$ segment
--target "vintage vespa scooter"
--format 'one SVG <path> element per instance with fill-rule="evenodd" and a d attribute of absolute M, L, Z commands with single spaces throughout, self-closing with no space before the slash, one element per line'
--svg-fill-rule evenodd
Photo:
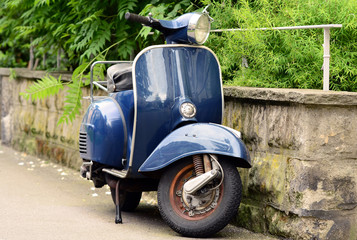
<path fill-rule="evenodd" d="M 95 187 L 101 187 L 107 183 L 110 187 L 116 208 L 115 223 L 121 223 L 121 211 L 133 211 L 138 205 L 143 191 L 157 191 L 158 205 L 162 217 L 173 230 L 185 236 L 198 237 L 205 237 L 213 234 L 224 228 L 235 215 L 240 203 L 242 186 L 237 167 L 247 168 L 251 167 L 250 157 L 246 148 L 240 138 L 240 132 L 221 125 L 224 105 L 220 66 L 216 56 L 209 48 L 198 45 L 204 43 L 209 35 L 211 19 L 206 11 L 202 13 L 188 13 L 172 21 L 158 20 L 129 13 L 125 16 L 127 20 L 134 21 L 161 31 L 165 36 L 167 44 L 148 47 L 140 52 L 132 62 L 110 61 L 94 63 L 91 68 L 100 63 L 115 64 L 107 69 L 107 81 L 95 82 L 91 79 L 91 103 L 85 115 L 80 128 L 79 145 L 80 155 L 83 160 L 81 171 L 82 176 L 93 181 Z M 93 97 L 93 84 L 108 92 L 108 97 Z"/>

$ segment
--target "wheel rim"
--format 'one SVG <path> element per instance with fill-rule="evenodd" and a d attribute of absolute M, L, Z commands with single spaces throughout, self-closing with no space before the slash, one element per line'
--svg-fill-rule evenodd
<path fill-rule="evenodd" d="M 205 218 L 212 214 L 216 210 L 220 203 L 222 198 L 223 188 L 223 183 L 218 189 L 210 190 L 206 194 L 194 195 L 190 195 L 186 194 L 182 191 L 184 183 L 194 176 L 194 169 L 193 164 L 190 164 L 181 169 L 176 175 L 171 183 L 169 195 L 170 197 L 170 203 L 176 214 L 183 218 L 187 220 L 200 220 Z M 191 197 L 191 208 L 189 202 L 186 197 Z"/>

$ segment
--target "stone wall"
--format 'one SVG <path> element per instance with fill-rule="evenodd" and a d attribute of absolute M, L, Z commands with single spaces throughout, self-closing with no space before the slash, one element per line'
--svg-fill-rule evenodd
<path fill-rule="evenodd" d="M 46 75 L 45 71 L 29 71 L 25 69 L 14 69 L 17 75 L 16 79 L 11 80 L 9 76 L 9 69 L 0 68 L 1 84 L 1 98 L 2 102 L 1 111 L 1 138 L 2 144 L 11 145 L 14 149 L 49 159 L 67 166 L 77 168 L 80 166 L 81 162 L 78 151 L 78 142 L 79 128 L 81 121 L 81 117 L 78 117 L 73 123 L 57 125 L 59 118 L 62 115 L 65 96 L 65 91 L 62 91 L 58 94 L 45 100 L 41 100 L 33 101 L 24 99 L 19 93 L 24 91 L 33 81 Z M 70 80 L 71 75 L 68 73 L 58 73 L 54 76 L 62 75 L 62 80 Z M 89 100 L 82 100 L 82 115 L 89 104 Z M 83 89 L 83 96 L 89 96 L 89 89 Z"/>
<path fill-rule="evenodd" d="M 254 231 L 265 232 L 293 239 L 357 239 L 357 93 L 335 92 L 325 92 L 317 90 L 275 89 L 268 89 L 225 87 L 225 113 L 224 124 L 242 132 L 243 139 L 250 150 L 253 164 L 252 169 L 240 169 L 244 190 L 243 200 L 235 223 Z M 78 134 L 81 116 L 71 124 L 58 126 L 57 121 L 63 110 L 64 91 L 49 99 L 33 102 L 18 96 L 35 79 L 44 76 L 45 72 L 16 69 L 17 80 L 9 80 L 10 69 L 0 68 L 1 98 L 1 139 L 3 144 L 7 144 L 18 150 L 50 159 L 68 166 L 78 168 L 81 162 L 78 152 Z M 62 79 L 69 80 L 70 74 L 62 73 Z M 90 102 L 83 100 L 83 112 Z M 89 89 L 84 89 L 83 96 L 89 96 Z"/>
<path fill-rule="evenodd" d="M 244 184 L 244 198 L 236 221 L 241 225 L 253 230 L 296 239 L 357 239 L 357 93 L 335 92 L 327 92 L 316 90 L 274 89 L 240 88 L 230 87 L 225 89 L 226 104 L 224 124 L 242 132 L 243 138 L 251 153 L 253 164 L 251 169 L 244 169 L 240 171 Z"/>

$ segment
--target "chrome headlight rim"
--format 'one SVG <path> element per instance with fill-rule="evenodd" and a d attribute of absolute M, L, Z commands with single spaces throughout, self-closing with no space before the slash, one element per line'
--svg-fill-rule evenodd
<path fill-rule="evenodd" d="M 192 43 L 196 44 L 200 44 L 200 45 L 205 43 L 209 36 L 210 31 L 211 23 L 209 16 L 205 13 L 194 13 L 192 17 L 190 19 L 187 28 L 187 32 L 188 40 Z M 202 39 L 197 39 L 197 30 L 199 30 L 197 27 L 199 21 L 207 21 L 208 26 L 206 34 Z"/>

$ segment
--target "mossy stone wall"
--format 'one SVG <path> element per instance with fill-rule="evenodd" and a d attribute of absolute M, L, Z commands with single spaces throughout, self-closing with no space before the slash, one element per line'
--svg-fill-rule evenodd
<path fill-rule="evenodd" d="M 1 84 L 1 98 L 2 102 L 1 113 L 1 140 L 3 144 L 10 145 L 17 150 L 49 159 L 67 166 L 77 168 L 81 163 L 78 151 L 78 139 L 81 116 L 69 124 L 57 125 L 58 120 L 63 111 L 65 95 L 65 91 L 61 91 L 59 94 L 44 100 L 31 101 L 25 99 L 18 94 L 23 91 L 35 80 L 44 76 L 47 73 L 43 71 L 30 71 L 26 69 L 14 69 L 17 75 L 17 79 L 10 79 L 9 74 L 9 69 L 0 68 Z M 68 73 L 58 73 L 54 75 L 62 75 L 62 80 L 69 80 L 72 75 Z M 83 108 L 82 115 L 89 104 L 89 100 L 82 100 Z M 89 89 L 83 89 L 83 96 L 89 96 Z"/>
<path fill-rule="evenodd" d="M 326 92 L 317 90 L 271 89 L 225 87 L 225 113 L 224 124 L 242 132 L 243 139 L 250 151 L 254 167 L 250 169 L 241 169 L 240 173 L 244 184 L 244 195 L 236 223 L 250 229 L 261 232 L 268 232 L 272 234 L 294 239 L 357 239 L 357 93 L 337 92 Z"/>

